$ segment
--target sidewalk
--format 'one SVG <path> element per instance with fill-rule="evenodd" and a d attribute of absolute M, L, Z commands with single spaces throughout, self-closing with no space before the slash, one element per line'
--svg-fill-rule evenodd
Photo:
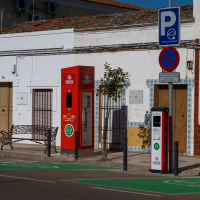
<path fill-rule="evenodd" d="M 4 146 L 2 151 L 0 151 L 0 156 L 13 157 L 17 158 L 21 158 L 29 160 L 33 160 L 35 162 L 63 163 L 74 163 L 105 166 L 109 166 L 119 168 L 123 168 L 123 151 L 108 150 L 108 161 L 104 162 L 100 161 L 101 155 L 101 149 L 96 149 L 93 156 L 79 158 L 76 162 L 73 157 L 67 157 L 61 156 L 60 149 L 58 146 L 57 149 L 58 153 L 55 153 L 52 148 L 51 157 L 47 157 L 44 153 L 45 145 L 36 145 L 24 144 L 14 143 L 13 145 L 14 149 L 11 149 L 9 145 Z M 128 151 L 128 171 L 136 171 L 134 172 L 141 171 L 148 172 L 150 167 L 150 153 L 136 152 Z M 200 171 L 200 156 L 179 156 L 179 171 L 183 174 L 199 175 Z"/>

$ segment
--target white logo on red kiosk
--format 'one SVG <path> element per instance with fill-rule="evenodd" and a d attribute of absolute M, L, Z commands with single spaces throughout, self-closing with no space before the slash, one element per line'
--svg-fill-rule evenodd
<path fill-rule="evenodd" d="M 72 78 L 71 75 L 68 75 L 67 78 L 70 79 Z"/>
<path fill-rule="evenodd" d="M 73 79 L 72 75 L 68 74 L 66 77 L 65 84 L 74 84 L 74 79 L 73 81 L 74 77 Z"/>
<path fill-rule="evenodd" d="M 83 84 L 91 84 L 92 83 L 91 78 L 91 76 L 87 74 L 83 76 L 82 75 Z"/>

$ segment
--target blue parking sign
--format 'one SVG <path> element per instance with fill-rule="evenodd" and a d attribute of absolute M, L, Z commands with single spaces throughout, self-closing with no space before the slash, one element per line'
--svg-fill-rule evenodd
<path fill-rule="evenodd" d="M 160 9 L 159 12 L 159 46 L 168 46 L 179 45 L 180 41 L 180 8 L 178 7 L 169 7 L 171 8 Z"/>

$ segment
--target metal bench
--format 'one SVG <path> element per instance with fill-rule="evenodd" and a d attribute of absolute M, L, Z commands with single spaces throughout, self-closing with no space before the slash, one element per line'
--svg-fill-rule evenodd
<path fill-rule="evenodd" d="M 44 149 L 45 155 L 48 147 L 47 140 L 47 135 L 48 130 L 51 130 L 51 145 L 57 154 L 56 147 L 56 139 L 58 128 L 59 127 L 49 127 L 37 125 L 12 125 L 9 131 L 10 132 L 1 131 L 0 134 L 0 140 L 2 143 L 1 150 L 3 150 L 3 146 L 6 145 L 10 145 L 10 146 L 13 150 L 13 146 L 12 144 L 13 142 L 17 142 L 25 140 L 29 140 L 39 144 L 45 144 L 46 146 L 45 151 Z M 32 138 L 28 138 L 20 137 L 20 134 L 22 135 L 23 134 L 31 134 L 32 136 Z M 16 138 L 12 136 L 16 134 L 19 134 Z"/>

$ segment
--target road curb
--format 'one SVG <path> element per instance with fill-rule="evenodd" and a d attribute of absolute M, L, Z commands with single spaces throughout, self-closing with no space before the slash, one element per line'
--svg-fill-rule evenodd
<path fill-rule="evenodd" d="M 39 161 L 46 161 L 57 162 L 55 161 L 60 162 L 66 162 L 73 163 L 76 161 L 74 160 L 64 160 L 51 157 L 45 157 L 47 158 L 38 156 L 33 156 L 29 155 L 31 156 L 25 155 L 16 154 L 10 153 L 0 153 L 1 156 L 10 157 L 25 159 L 27 159 Z"/>
<path fill-rule="evenodd" d="M 82 161 L 80 157 L 80 159 L 76 160 L 72 157 L 56 156 L 49 157 L 42 155 L 43 156 L 36 154 L 27 154 L 23 152 L 19 153 L 7 152 L 0 151 L 0 156 L 11 157 L 15 158 L 31 160 L 41 162 L 61 163 L 68 163 L 81 164 L 90 165 L 107 166 L 121 169 L 123 167 L 123 163 L 113 163 L 110 161 L 107 163 L 100 163 L 96 160 L 87 160 L 85 157 Z M 135 165 L 130 163 L 130 166 L 128 163 L 128 171 L 131 172 L 137 173 L 138 172 L 149 172 L 149 168 L 143 168 L 141 165 L 141 167 L 137 164 Z M 193 170 L 190 169 L 190 170 L 181 171 L 180 174 L 187 175 L 200 176 L 200 170 L 195 169 Z"/>

